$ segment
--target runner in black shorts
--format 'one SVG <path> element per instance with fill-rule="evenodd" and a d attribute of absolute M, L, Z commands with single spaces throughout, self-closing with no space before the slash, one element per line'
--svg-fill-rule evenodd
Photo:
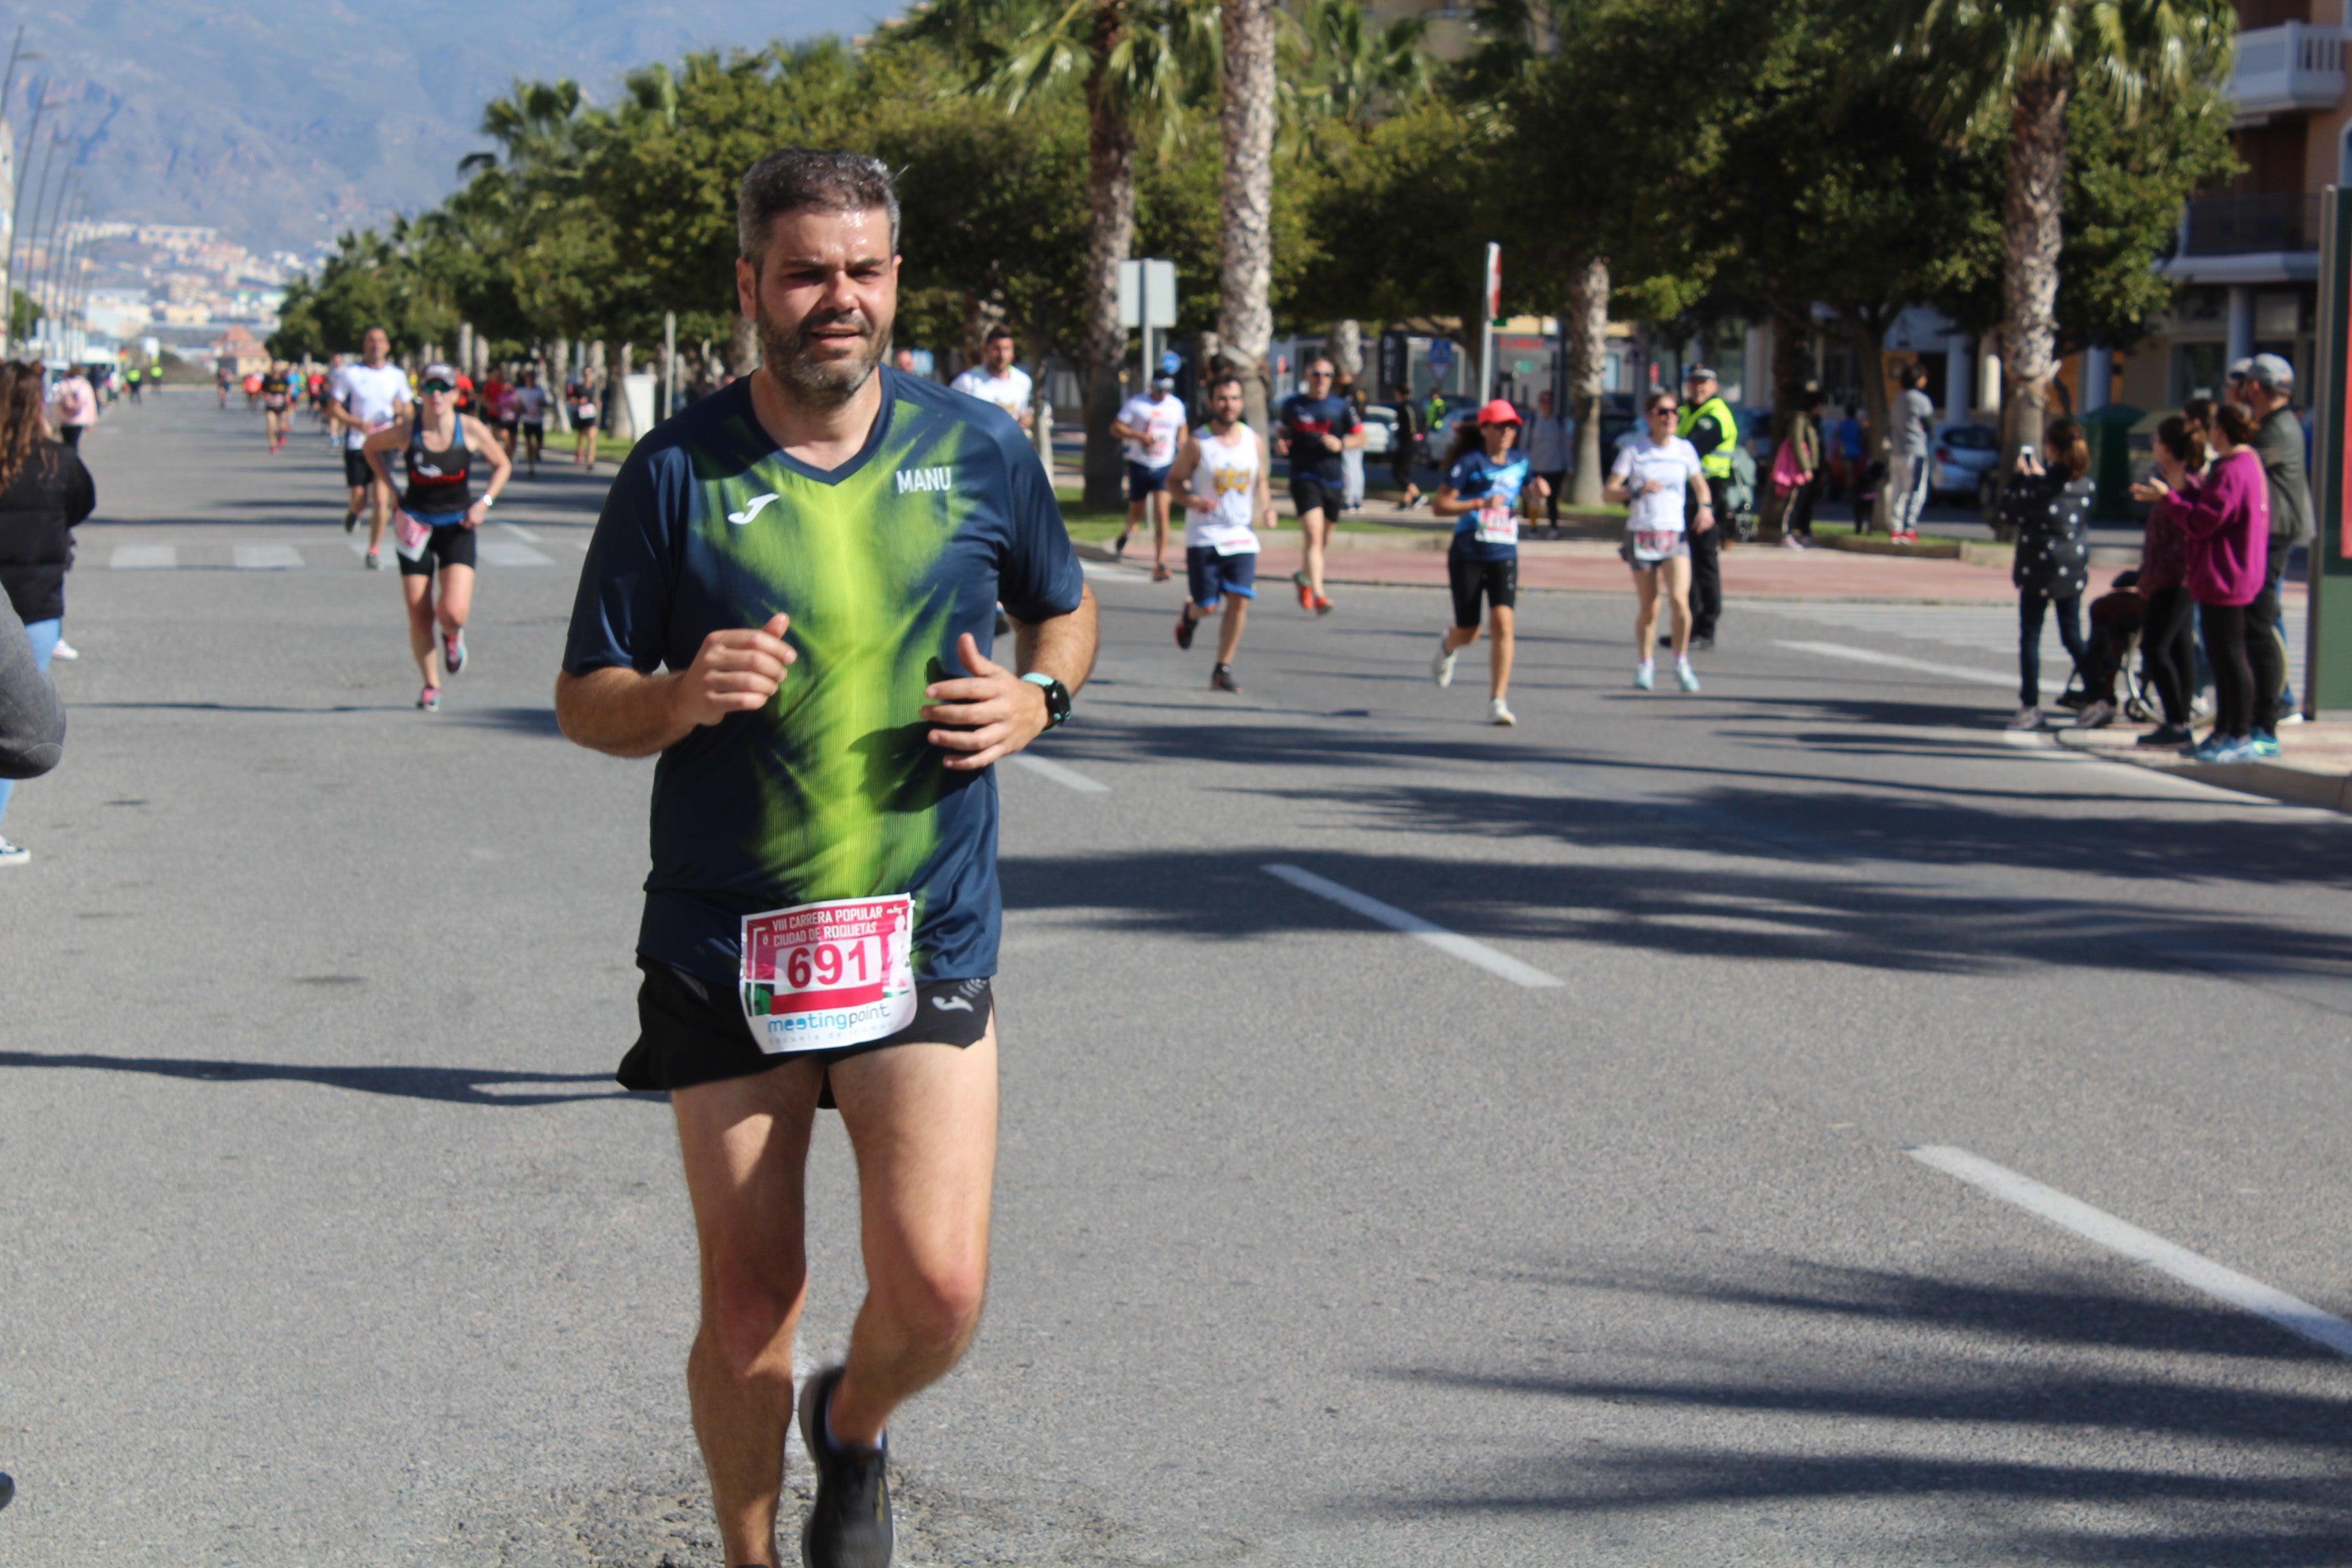
<path fill-rule="evenodd" d="M 288 365 L 281 361 L 273 363 L 261 379 L 261 398 L 266 418 L 266 432 L 269 449 L 272 454 L 278 452 L 290 434 L 294 379 Z"/>
<path fill-rule="evenodd" d="M 634 445 L 608 494 L 583 570 L 555 699 L 563 733 L 607 754 L 662 757 L 653 774 L 652 865 L 635 949 L 646 975 L 623 1083 L 668 1091 L 700 1253 L 701 1321 L 686 1371 L 727 1568 L 774 1564 L 787 1434 L 795 1416 L 793 1347 L 807 1291 L 806 1168 L 819 1104 L 833 1101 L 858 1159 L 856 1204 L 866 1289 L 843 1363 L 814 1373 L 798 1389 L 798 1426 L 816 1482 L 799 1560 L 814 1568 L 886 1568 L 893 1543 L 886 1430 L 894 1410 L 953 1368 L 978 1327 L 984 1292 L 997 1121 L 997 1036 L 992 993 L 1000 932 L 995 763 L 1065 718 L 1095 652 L 1095 610 L 1044 467 L 1013 417 L 985 402 L 884 365 L 898 303 L 897 203 L 884 165 L 855 153 L 790 148 L 755 163 L 740 189 L 738 300 L 763 346 L 761 368 L 671 417 Z M 1019 627 L 1010 648 L 991 637 L 999 597 Z"/>
<path fill-rule="evenodd" d="M 1275 425 L 1276 451 L 1287 456 L 1291 499 L 1304 535 L 1304 568 L 1294 576 L 1301 607 L 1324 616 L 1334 606 L 1323 591 L 1326 543 L 1345 505 L 1345 474 L 1340 452 L 1365 445 L 1368 437 L 1350 401 L 1332 394 L 1334 369 L 1329 358 L 1318 355 L 1308 363 L 1306 391 L 1285 399 Z"/>
<path fill-rule="evenodd" d="M 423 411 L 370 437 L 363 450 L 389 487 L 389 457 L 401 452 L 407 474 L 394 526 L 394 543 L 409 618 L 411 643 L 424 682 L 416 706 L 430 712 L 440 705 L 438 658 L 454 676 L 467 660 L 464 632 L 469 614 L 477 562 L 477 531 L 513 468 L 498 439 L 480 420 L 455 412 L 456 373 L 449 365 L 427 365 L 420 379 Z M 489 467 L 490 479 L 479 498 L 472 494 L 471 470 L 478 458 Z M 439 604 L 435 603 L 434 578 L 439 566 Z"/>
<path fill-rule="evenodd" d="M 1488 721 L 1504 727 L 1517 724 L 1506 700 L 1515 655 L 1515 618 L 1519 521 L 1527 503 L 1548 494 L 1548 481 L 1531 473 L 1528 458 L 1513 449 L 1521 428 L 1520 416 L 1507 401 L 1495 398 L 1480 409 L 1476 424 L 1463 426 L 1444 465 L 1444 477 L 1432 504 L 1434 515 L 1456 519 L 1447 561 L 1454 618 L 1431 664 L 1433 679 L 1442 688 L 1451 684 L 1457 652 L 1479 637 L 1482 597 L 1488 610 L 1491 676 Z"/>

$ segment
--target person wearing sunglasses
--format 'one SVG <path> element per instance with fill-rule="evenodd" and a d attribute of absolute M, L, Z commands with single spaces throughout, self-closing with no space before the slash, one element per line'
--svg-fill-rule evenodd
<path fill-rule="evenodd" d="M 1288 459 L 1290 492 L 1304 538 L 1303 569 L 1294 576 L 1301 608 L 1327 616 L 1334 606 L 1324 592 L 1325 552 L 1329 531 L 1344 510 L 1346 479 L 1341 454 L 1349 447 L 1362 448 L 1368 437 L 1351 401 L 1334 394 L 1334 364 L 1327 356 L 1318 356 L 1307 363 L 1306 390 L 1285 399 L 1275 424 L 1276 450 Z"/>
<path fill-rule="evenodd" d="M 1446 463 L 1445 477 L 1431 506 L 1434 515 L 1457 519 L 1449 551 L 1448 572 L 1454 616 L 1432 663 L 1432 678 L 1441 689 L 1451 684 L 1457 652 L 1479 637 L 1481 597 L 1487 606 L 1490 638 L 1490 723 L 1507 727 L 1517 722 L 1506 700 L 1515 650 L 1515 614 L 1519 513 L 1524 498 L 1541 499 L 1549 492 L 1546 479 L 1533 474 L 1528 456 L 1513 451 L 1523 425 L 1517 411 L 1507 400 L 1494 398 L 1480 409 L 1475 425 L 1462 425 Z"/>
<path fill-rule="evenodd" d="M 427 365 L 420 377 L 421 411 L 371 436 L 363 447 L 383 485 L 395 489 L 388 468 L 393 452 L 401 452 L 407 474 L 392 530 L 409 621 L 411 646 L 424 681 L 416 707 L 436 711 L 440 701 L 441 662 L 453 676 L 467 663 L 465 638 L 478 560 L 477 531 L 513 468 L 503 445 L 481 420 L 457 411 L 459 376 L 447 363 Z M 472 493 L 473 466 L 478 459 L 488 466 L 490 477 L 480 496 Z M 436 565 L 440 577 L 438 604 L 434 592 Z"/>
<path fill-rule="evenodd" d="M 1679 406 L 1672 391 L 1652 392 L 1645 405 L 1645 430 L 1628 437 L 1620 447 L 1603 495 L 1610 502 L 1628 505 L 1628 539 L 1620 552 L 1631 566 L 1637 595 L 1635 687 L 1645 691 L 1654 689 L 1654 635 L 1662 582 L 1671 605 L 1671 639 L 1679 686 L 1688 693 L 1701 688 L 1690 663 L 1692 557 L 1689 531 L 1706 533 L 1717 522 L 1700 456 L 1691 443 L 1675 433 Z M 1688 531 L 1685 525 L 1684 492 L 1696 503 Z"/>

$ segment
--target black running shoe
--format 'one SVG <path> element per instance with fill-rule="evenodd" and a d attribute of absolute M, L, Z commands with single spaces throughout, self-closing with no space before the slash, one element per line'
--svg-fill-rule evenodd
<path fill-rule="evenodd" d="M 837 1365 L 811 1377 L 803 1390 L 798 1413 L 802 1438 L 815 1470 L 816 1496 L 803 1531 L 802 1544 L 803 1568 L 888 1568 L 894 1543 L 894 1528 L 887 1482 L 887 1445 L 869 1454 L 842 1448 L 832 1442 L 825 1419 L 830 1399 L 844 1373 Z"/>
<path fill-rule="evenodd" d="M 1221 664 L 1214 667 L 1210 684 L 1212 689 L 1239 695 L 1243 689 L 1236 682 L 1230 665 Z"/>
<path fill-rule="evenodd" d="M 1188 650 L 1192 645 L 1198 623 L 1187 614 L 1180 613 L 1174 634 L 1176 643 L 1180 649 Z"/>

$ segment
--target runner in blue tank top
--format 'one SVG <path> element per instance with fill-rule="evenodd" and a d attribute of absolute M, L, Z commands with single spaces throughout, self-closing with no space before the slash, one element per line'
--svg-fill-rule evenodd
<path fill-rule="evenodd" d="M 1517 724 L 1506 700 L 1514 657 L 1518 526 L 1524 500 L 1549 495 L 1548 482 L 1531 473 L 1528 457 L 1514 450 L 1522 422 L 1512 404 L 1495 398 L 1480 410 L 1475 426 L 1464 426 L 1447 459 L 1445 477 L 1432 504 L 1434 515 L 1457 519 L 1447 559 L 1454 616 L 1432 663 L 1432 678 L 1441 689 L 1451 684 L 1457 653 L 1479 637 L 1481 598 L 1487 605 L 1490 638 L 1490 722 L 1504 727 Z"/>

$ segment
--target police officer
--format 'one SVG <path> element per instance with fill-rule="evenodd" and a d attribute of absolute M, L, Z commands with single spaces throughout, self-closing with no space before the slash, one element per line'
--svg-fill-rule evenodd
<path fill-rule="evenodd" d="M 1685 375 L 1685 397 L 1676 433 L 1699 454 L 1703 475 L 1709 491 L 1716 527 L 1688 532 L 1692 561 L 1690 647 L 1696 650 L 1710 650 L 1722 608 L 1720 551 L 1727 512 L 1727 499 L 1738 433 L 1734 414 L 1718 392 L 1718 380 L 1711 366 L 1693 365 Z"/>

